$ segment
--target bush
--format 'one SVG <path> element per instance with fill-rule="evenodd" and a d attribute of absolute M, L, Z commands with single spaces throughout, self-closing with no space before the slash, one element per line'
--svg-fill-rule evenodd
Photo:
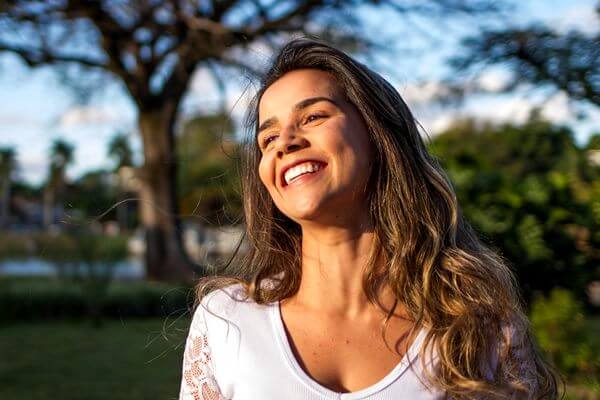
<path fill-rule="evenodd" d="M 161 317 L 186 314 L 193 303 L 193 291 L 191 287 L 179 287 L 153 282 L 113 282 L 109 284 L 106 291 L 103 295 L 96 297 L 88 281 L 65 280 L 48 278 L 0 278 L 0 321 L 68 319 L 75 318 L 123 318 L 132 317 L 136 318 Z"/>
<path fill-rule="evenodd" d="M 555 365 L 564 373 L 571 376 L 578 374 L 590 375 L 596 371 L 600 371 L 599 357 L 600 353 L 587 327 L 582 306 L 568 290 L 556 288 L 552 290 L 548 298 L 540 296 L 535 299 L 532 305 L 530 318 L 536 339 L 542 350 Z"/>
<path fill-rule="evenodd" d="M 112 261 L 126 259 L 128 252 L 127 244 L 129 238 L 125 236 L 109 236 L 82 232 L 51 234 L 43 232 L 24 234 L 5 232 L 0 243 L 0 259 L 20 259 L 33 257 L 55 262 L 76 262 L 89 259 L 97 261 Z"/>

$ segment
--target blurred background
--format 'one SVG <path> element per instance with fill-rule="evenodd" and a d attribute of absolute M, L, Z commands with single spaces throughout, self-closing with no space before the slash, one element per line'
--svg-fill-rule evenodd
<path fill-rule="evenodd" d="M 296 36 L 318 37 L 347 51 L 392 82 L 417 116 L 429 147 L 450 175 L 467 218 L 485 241 L 513 264 L 539 348 L 566 378 L 568 399 L 600 399 L 600 3 L 590 0 L 469 0 L 275 1 L 271 0 L 169 1 L 11 1 L 0 2 L 0 399 L 177 399 L 182 355 L 193 297 L 193 280 L 213 272 L 233 254 L 243 234 L 238 167 L 239 146 L 244 135 L 243 116 L 258 79 L 281 44 Z"/>

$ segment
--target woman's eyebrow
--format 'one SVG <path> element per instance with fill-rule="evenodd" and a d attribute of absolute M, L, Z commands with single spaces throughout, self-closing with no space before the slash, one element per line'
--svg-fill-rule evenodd
<path fill-rule="evenodd" d="M 338 103 L 332 99 L 327 97 L 320 96 L 318 97 L 314 97 L 305 99 L 297 103 L 293 107 L 293 112 L 297 112 L 310 106 L 318 102 L 325 101 L 329 102 L 339 108 Z M 279 120 L 275 117 L 271 117 L 264 121 L 259 127 L 257 131 L 257 136 L 261 132 L 269 128 L 275 124 Z"/>

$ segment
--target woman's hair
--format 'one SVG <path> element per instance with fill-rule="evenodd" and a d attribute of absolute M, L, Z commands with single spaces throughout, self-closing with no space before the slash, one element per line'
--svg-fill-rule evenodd
<path fill-rule="evenodd" d="M 378 293 L 386 285 L 390 286 L 415 323 L 412 334 L 422 325 L 428 329 L 419 357 L 424 362 L 426 349 L 435 349 L 439 358 L 435 371 L 426 371 L 426 380 L 453 399 L 480 398 L 557 398 L 557 379 L 555 373 L 542 359 L 534 347 L 527 319 L 523 311 L 516 283 L 507 261 L 484 245 L 463 216 L 450 181 L 434 157 L 429 154 L 419 133 L 415 119 L 399 94 L 384 78 L 339 50 L 314 40 L 298 39 L 290 42 L 282 49 L 263 79 L 247 115 L 248 134 L 242 152 L 242 191 L 248 250 L 228 265 L 236 268 L 235 272 L 201 279 L 197 287 L 197 302 L 210 291 L 234 283 L 242 283 L 248 297 L 261 305 L 290 297 L 298 291 L 301 278 L 301 230 L 299 225 L 279 211 L 258 176 L 258 166 L 261 156 L 255 137 L 258 125 L 258 105 L 266 89 L 285 74 L 298 69 L 313 69 L 329 72 L 347 99 L 360 113 L 366 124 L 375 153 L 367 190 L 370 214 L 374 224 L 374 243 L 363 278 L 363 288 L 368 298 L 388 315 L 383 330 L 396 307 L 387 310 L 379 301 Z"/>

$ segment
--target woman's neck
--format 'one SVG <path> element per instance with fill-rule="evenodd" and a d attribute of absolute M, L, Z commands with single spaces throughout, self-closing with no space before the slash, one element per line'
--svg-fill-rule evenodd
<path fill-rule="evenodd" d="M 373 229 L 342 229 L 338 227 L 329 227 L 325 229 L 307 229 L 303 226 L 302 249 L 302 278 L 299 290 L 288 302 L 309 311 L 313 310 L 350 319 L 361 318 L 368 315 L 372 317 L 375 307 L 367 298 L 362 285 L 362 278 L 373 247 L 375 235 Z M 387 308 L 393 304 L 393 294 L 384 292 L 382 300 Z"/>

